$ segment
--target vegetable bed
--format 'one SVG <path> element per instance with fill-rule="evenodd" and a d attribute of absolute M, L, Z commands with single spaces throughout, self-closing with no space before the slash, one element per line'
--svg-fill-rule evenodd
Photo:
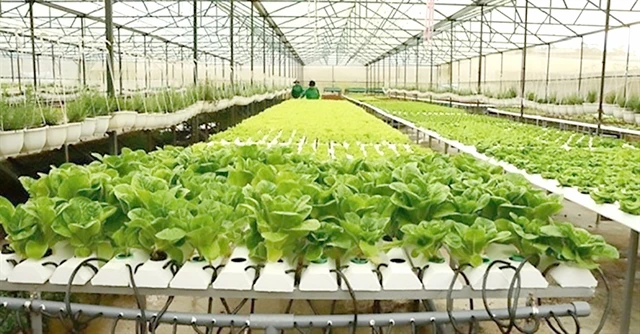
<path fill-rule="evenodd" d="M 322 143 L 405 144 L 408 140 L 395 130 L 345 101 L 288 101 L 269 109 L 226 132 L 213 136 L 213 141 L 185 148 L 168 147 L 149 153 L 124 149 L 120 156 L 95 156 L 99 160 L 86 166 L 66 164 L 36 179 L 22 178 L 23 184 L 32 198 L 16 207 L 0 197 L 0 221 L 8 234 L 10 248 L 4 248 L 3 255 L 32 262 L 65 253 L 59 249 L 71 249 L 75 265 L 93 255 L 111 260 L 99 273 L 116 261 L 142 265 L 138 273 L 150 272 L 151 282 L 164 280 L 158 272 L 166 273 L 165 288 L 174 276 L 176 268 L 194 266 L 202 272 L 207 265 L 217 268 L 223 259 L 230 258 L 215 284 L 223 284 L 233 270 L 243 278 L 251 263 L 274 266 L 286 272 L 303 264 L 365 265 L 388 263 L 390 258 L 398 259 L 412 272 L 406 261 L 439 264 L 451 261 L 459 266 L 480 267 L 499 256 L 496 250 L 506 249 L 506 256 L 518 261 L 529 258 L 535 264 L 561 262 L 577 268 L 595 268 L 599 260 L 618 258 L 618 252 L 600 237 L 567 223 L 555 221 L 550 217 L 561 209 L 561 198 L 530 187 L 525 179 L 479 161 L 468 155 L 446 156 L 406 144 L 407 149 L 396 151 L 392 157 L 354 153 L 348 157 L 335 157 L 313 150 L 300 152 L 293 143 L 299 138 L 313 138 Z M 88 269 L 84 282 L 93 275 Z M 242 270 L 233 267 L 240 261 Z"/>
<path fill-rule="evenodd" d="M 638 144 L 626 142 L 622 140 L 587 135 L 573 132 L 540 127 L 482 115 L 472 115 L 456 109 L 430 105 L 419 102 L 376 100 L 370 103 L 447 137 L 475 147 L 480 152 L 512 164 L 532 174 L 540 174 L 545 178 L 557 180 L 561 186 L 577 187 L 580 192 L 588 194 L 598 203 L 619 203 L 621 211 L 640 216 L 640 153 Z"/>

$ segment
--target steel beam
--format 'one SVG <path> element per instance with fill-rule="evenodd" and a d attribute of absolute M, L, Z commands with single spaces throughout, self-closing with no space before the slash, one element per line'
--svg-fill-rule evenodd
<path fill-rule="evenodd" d="M 524 29 L 525 33 L 524 38 L 524 45 L 522 51 L 522 56 L 521 79 L 521 90 L 520 117 L 522 118 L 524 115 L 524 104 L 526 84 L 526 71 L 527 49 L 527 35 L 526 30 L 527 32 L 528 18 L 529 8 L 528 3 L 529 5 L 529 0 L 525 0 L 526 4 L 525 6 L 524 23 Z"/>
<path fill-rule="evenodd" d="M 107 95 L 110 97 L 115 97 L 114 78 L 113 79 L 114 70 L 113 66 L 114 62 L 113 45 L 114 38 L 113 29 L 113 21 L 112 17 L 113 15 L 112 0 L 104 0 L 104 10 L 105 20 L 104 20 L 106 40 L 107 57 L 106 62 L 106 79 Z"/>

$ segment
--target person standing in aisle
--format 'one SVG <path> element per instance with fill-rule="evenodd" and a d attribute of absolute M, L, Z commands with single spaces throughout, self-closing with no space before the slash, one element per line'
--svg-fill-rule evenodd
<path fill-rule="evenodd" d="M 309 83 L 309 87 L 304 91 L 303 96 L 304 98 L 309 99 L 320 99 L 320 93 L 316 85 L 315 81 L 311 80 Z"/>
<path fill-rule="evenodd" d="M 297 80 L 294 81 L 294 85 L 292 88 L 291 92 L 292 98 L 296 99 L 301 97 L 302 96 L 304 92 L 304 88 L 301 86 L 299 81 Z"/>

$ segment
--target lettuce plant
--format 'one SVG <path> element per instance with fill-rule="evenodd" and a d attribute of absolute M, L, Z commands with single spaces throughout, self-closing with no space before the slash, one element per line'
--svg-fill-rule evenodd
<path fill-rule="evenodd" d="M 377 213 L 367 213 L 362 216 L 352 212 L 345 213 L 345 218 L 339 222 L 342 227 L 351 240 L 351 245 L 345 255 L 356 258 L 363 258 L 371 260 L 374 262 L 379 262 L 379 250 L 375 243 L 381 240 L 389 223 L 390 218 L 381 216 Z"/>
<path fill-rule="evenodd" d="M 441 255 L 440 250 L 444 245 L 446 240 L 451 234 L 453 228 L 454 222 L 450 220 L 434 220 L 432 221 L 423 221 L 418 224 L 404 225 L 401 229 L 404 235 L 401 244 L 408 249 L 411 249 L 411 256 L 414 257 L 421 255 L 426 259 L 432 261 L 441 261 Z"/>
<path fill-rule="evenodd" d="M 53 222 L 56 217 L 56 203 L 53 199 L 46 197 L 33 198 L 26 202 L 15 207 L 6 199 L 0 197 L 0 222 L 8 235 L 8 239 L 14 251 L 19 255 L 28 258 L 39 259 L 46 255 L 53 245 L 61 239 L 52 229 Z"/>
<path fill-rule="evenodd" d="M 68 241 L 71 246 L 74 247 L 74 252 L 77 257 L 87 257 L 94 252 L 98 257 L 109 258 L 113 255 L 113 249 L 110 241 L 104 233 L 103 227 L 108 217 L 115 213 L 116 208 L 106 204 L 89 200 L 85 197 L 76 197 L 57 207 L 57 215 L 52 224 L 53 231 Z"/>
<path fill-rule="evenodd" d="M 510 237 L 510 232 L 506 231 L 498 231 L 493 221 L 479 217 L 471 225 L 455 222 L 453 228 L 453 233 L 447 239 L 446 245 L 448 250 L 457 260 L 459 265 L 467 264 L 476 267 L 482 264 L 484 251 L 489 244 L 503 241 Z"/>

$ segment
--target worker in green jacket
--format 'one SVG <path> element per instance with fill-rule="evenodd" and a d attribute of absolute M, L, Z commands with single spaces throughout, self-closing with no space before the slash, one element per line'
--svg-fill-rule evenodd
<path fill-rule="evenodd" d="M 294 85 L 292 88 L 291 92 L 292 98 L 296 99 L 301 97 L 302 96 L 304 92 L 304 88 L 301 86 L 299 81 L 297 80 L 294 81 Z"/>
<path fill-rule="evenodd" d="M 304 98 L 309 99 L 320 99 L 320 93 L 316 85 L 315 81 L 311 80 L 309 83 L 309 87 L 304 91 L 303 96 Z"/>

